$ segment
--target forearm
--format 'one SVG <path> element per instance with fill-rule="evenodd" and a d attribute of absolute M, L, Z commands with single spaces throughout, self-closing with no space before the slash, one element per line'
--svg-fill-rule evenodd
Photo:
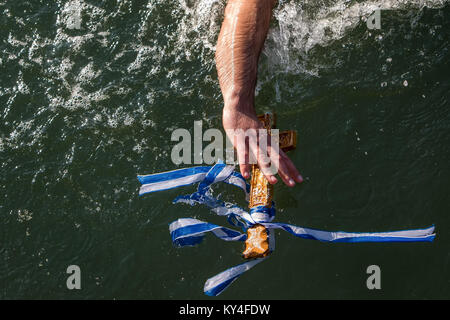
<path fill-rule="evenodd" d="M 220 85 L 224 101 L 225 107 L 236 107 L 253 109 L 254 99 L 254 92 L 256 83 L 258 59 L 261 51 L 268 31 L 272 8 L 276 0 L 229 0 L 225 12 L 225 18 L 219 36 L 216 49 L 216 63 Z"/>
<path fill-rule="evenodd" d="M 250 178 L 250 168 L 249 155 L 256 156 L 260 168 L 269 182 L 273 184 L 277 181 L 272 171 L 266 170 L 267 163 L 262 161 L 261 155 L 266 154 L 267 150 L 260 149 L 261 144 L 249 143 L 245 138 L 245 134 L 251 130 L 261 129 L 262 125 L 256 116 L 254 108 L 254 94 L 256 82 L 258 61 L 269 27 L 272 8 L 276 0 L 229 0 L 225 12 L 225 18 L 220 32 L 216 49 L 216 63 L 220 85 L 224 101 L 224 105 L 222 121 L 227 134 L 237 151 L 238 159 L 241 172 L 244 178 Z M 285 183 L 291 187 L 295 185 L 295 181 L 299 183 L 303 180 L 294 165 L 281 150 L 277 152 L 270 152 L 271 161 L 276 160 L 278 173 Z"/>

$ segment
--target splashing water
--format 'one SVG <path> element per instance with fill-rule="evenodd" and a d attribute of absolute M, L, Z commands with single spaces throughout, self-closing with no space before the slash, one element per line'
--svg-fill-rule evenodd
<path fill-rule="evenodd" d="M 9 8 L 4 9 L 9 21 L 23 29 L 23 33 L 8 32 L 8 40 L 1 61 L 3 66 L 13 64 L 18 66 L 11 84 L 3 83 L 0 88 L 0 94 L 9 97 L 3 116 L 4 120 L 18 95 L 31 95 L 30 86 L 24 79 L 24 70 L 40 68 L 42 85 L 38 89 L 45 94 L 46 104 L 39 107 L 37 114 L 50 110 L 55 113 L 60 107 L 73 111 L 80 109 L 85 110 L 89 116 L 76 122 L 74 126 L 83 126 L 95 118 L 94 124 L 114 127 L 131 125 L 136 118 L 143 118 L 143 125 L 154 122 L 150 119 L 151 108 L 144 110 L 144 105 L 152 104 L 159 89 L 147 85 L 145 95 L 131 108 L 120 109 L 112 112 L 106 107 L 112 99 L 133 94 L 129 79 L 106 80 L 115 74 L 125 78 L 126 74 L 132 74 L 157 80 L 165 76 L 170 82 L 170 88 L 181 91 L 188 95 L 195 94 L 184 85 L 189 81 L 189 75 L 184 82 L 180 79 L 178 63 L 189 61 L 199 61 L 198 68 L 204 70 L 196 73 L 196 78 L 201 75 L 204 81 L 217 88 L 217 82 L 207 73 L 214 68 L 214 51 L 226 0 L 209 0 L 191 1 L 187 0 L 169 1 L 151 0 L 144 7 L 134 8 L 131 1 L 120 1 L 113 7 L 103 7 L 80 0 L 69 1 L 57 1 L 49 7 L 56 15 L 54 29 L 45 33 L 26 28 L 24 16 L 13 16 Z M 274 20 L 263 52 L 270 75 L 279 74 L 308 74 L 318 76 L 321 64 L 309 62 L 309 53 L 315 46 L 324 46 L 345 36 L 347 31 L 369 16 L 375 9 L 390 10 L 412 8 L 420 9 L 424 7 L 439 8 L 449 1 L 442 0 L 422 0 L 406 1 L 380 0 L 359 2 L 347 0 L 308 1 L 280 1 L 274 11 Z M 1 147 L 11 146 L 28 136 L 39 137 L 39 130 L 31 124 L 33 120 L 27 120 L 23 123 L 16 123 L 10 133 L 1 139 Z M 133 38 L 122 38 L 120 31 L 109 26 L 126 18 L 130 20 L 128 28 L 136 34 Z M 81 16 L 80 29 L 75 28 L 72 19 L 75 11 Z M 102 62 L 88 53 L 103 52 Z M 43 15 L 35 23 L 42 23 L 47 16 Z M 268 81 L 263 73 L 260 83 Z M 102 82 L 101 86 L 91 86 L 96 82 Z M 169 22 L 161 23 L 166 17 Z"/>

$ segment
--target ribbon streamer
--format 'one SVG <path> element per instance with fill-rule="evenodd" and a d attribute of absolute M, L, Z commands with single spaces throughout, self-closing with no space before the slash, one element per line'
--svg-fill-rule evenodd
<path fill-rule="evenodd" d="M 202 241 L 206 233 L 212 233 L 218 238 L 225 241 L 245 241 L 247 237 L 245 230 L 257 223 L 266 227 L 269 234 L 269 250 L 274 251 L 275 240 L 273 230 L 278 229 L 283 230 L 297 237 L 328 242 L 346 242 L 350 243 L 365 242 L 431 242 L 435 239 L 434 226 L 423 229 L 368 233 L 355 233 L 340 231 L 333 232 L 301 227 L 283 223 L 271 222 L 275 217 L 275 206 L 268 208 L 263 206 L 252 208 L 249 212 L 233 204 L 222 201 L 212 196 L 210 188 L 211 184 L 223 182 L 236 186 L 243 190 L 248 201 L 250 186 L 240 174 L 234 171 L 234 167 L 220 162 L 212 166 L 203 166 L 181 169 L 149 175 L 139 175 L 138 179 L 142 185 L 139 191 L 139 195 L 171 189 L 192 184 L 199 183 L 197 191 L 190 195 L 177 197 L 173 203 L 183 202 L 191 205 L 200 204 L 206 205 L 217 215 L 226 216 L 229 223 L 234 226 L 242 228 L 243 232 L 191 218 L 181 218 L 169 224 L 169 230 L 173 243 L 178 247 L 197 245 Z M 207 280 L 204 286 L 204 294 L 216 297 L 242 274 L 268 257 L 251 260 L 230 268 Z"/>

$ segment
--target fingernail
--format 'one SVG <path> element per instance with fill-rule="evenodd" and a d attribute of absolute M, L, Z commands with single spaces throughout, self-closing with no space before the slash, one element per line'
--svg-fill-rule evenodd
<path fill-rule="evenodd" d="M 243 175 L 245 179 L 249 178 L 249 173 L 248 172 L 244 172 Z"/>
<path fill-rule="evenodd" d="M 276 178 L 272 176 L 270 179 L 271 183 L 274 184 L 278 181 L 277 180 Z"/>
<path fill-rule="evenodd" d="M 300 182 L 303 182 L 304 179 L 303 178 L 301 175 L 298 175 L 297 178 Z"/>
<path fill-rule="evenodd" d="M 294 180 L 290 179 L 289 178 L 289 182 L 288 180 L 290 186 L 294 186 L 295 184 Z"/>

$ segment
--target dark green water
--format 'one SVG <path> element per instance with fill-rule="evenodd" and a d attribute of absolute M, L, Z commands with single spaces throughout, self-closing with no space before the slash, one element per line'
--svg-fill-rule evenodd
<path fill-rule="evenodd" d="M 178 249 L 172 246 L 167 224 L 180 217 L 194 217 L 224 225 L 226 220 L 212 215 L 206 208 L 170 204 L 174 197 L 194 191 L 193 186 L 137 198 L 139 185 L 135 175 L 176 169 L 170 160 L 172 130 L 180 127 L 192 130 L 194 121 L 203 119 L 203 128 L 220 128 L 222 103 L 214 63 L 214 47 L 223 13 L 224 1 L 82 1 L 80 29 L 68 28 L 69 1 L 9 1 L 0 1 L 0 299 L 32 298 L 183 299 L 207 298 L 202 293 L 204 280 L 242 261 L 240 257 L 242 243 L 226 243 L 210 236 L 199 247 Z M 282 1 L 275 10 L 272 26 L 260 64 L 256 103 L 259 111 L 276 110 L 280 129 L 297 129 L 300 145 L 291 155 L 307 182 L 292 189 L 276 184 L 277 221 L 321 229 L 355 231 L 379 231 L 424 227 L 436 224 L 437 237 L 434 243 L 386 244 L 329 244 L 299 239 L 280 232 L 277 237 L 277 247 L 271 258 L 246 273 L 218 298 L 256 299 L 357 298 L 450 298 L 450 191 L 450 5 L 445 1 L 409 1 L 409 6 L 395 1 L 326 1 Z M 369 291 L 366 286 L 366 268 L 373 263 L 381 267 L 381 290 Z M 66 289 L 66 268 L 73 264 L 80 265 L 82 290 Z M 376 8 L 383 9 L 381 30 L 368 30 L 364 19 Z M 223 185 L 215 190 L 243 205 L 242 195 Z"/>

